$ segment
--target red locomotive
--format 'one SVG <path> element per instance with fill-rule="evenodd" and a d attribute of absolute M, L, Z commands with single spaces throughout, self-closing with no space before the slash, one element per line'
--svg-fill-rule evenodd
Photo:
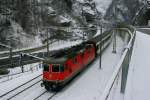
<path fill-rule="evenodd" d="M 70 48 L 62 50 L 57 51 L 53 54 L 52 54 L 50 58 L 49 58 L 43 62 L 43 83 L 46 89 L 49 90 L 55 90 L 59 89 L 72 79 L 75 76 L 85 68 L 89 63 L 93 61 L 96 56 L 99 52 L 99 46 L 101 43 L 103 49 L 110 43 L 111 39 L 111 34 L 107 33 L 100 35 L 88 41 L 76 46 L 74 46 Z"/>

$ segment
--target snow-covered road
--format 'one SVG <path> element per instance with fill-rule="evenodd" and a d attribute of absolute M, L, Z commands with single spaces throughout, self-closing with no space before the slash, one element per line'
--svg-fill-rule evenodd
<path fill-rule="evenodd" d="M 150 39 L 150 35 L 145 34 L 137 31 L 136 38 L 134 46 L 133 53 L 131 60 L 129 72 L 127 83 L 126 91 L 125 95 L 125 99 L 123 100 L 150 100 L 150 92 L 149 94 L 150 86 L 150 77 L 149 79 L 150 73 L 150 45 L 149 47 Z"/>

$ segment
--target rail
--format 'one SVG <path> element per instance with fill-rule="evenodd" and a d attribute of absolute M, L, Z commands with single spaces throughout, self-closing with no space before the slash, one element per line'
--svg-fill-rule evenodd
<path fill-rule="evenodd" d="M 31 48 L 27 48 L 15 50 L 12 51 L 12 56 L 19 54 L 21 52 L 26 53 L 30 53 L 42 50 L 46 48 L 47 46 L 48 45 L 44 45 L 42 46 Z M 11 54 L 10 53 L 9 51 L 2 51 L 4 52 L 0 52 L 0 57 L 7 57 Z M 56 40 L 49 43 L 50 44 L 51 44 L 55 42 L 56 42 Z"/>
<path fill-rule="evenodd" d="M 1 95 L 0 94 L 0 98 L 1 98 L 15 91 L 20 88 L 33 81 L 34 80 L 35 80 L 41 76 L 43 74 L 41 74 L 28 81 L 24 83 L 17 87 L 16 87 L 13 89 Z M 43 80 L 40 80 L 38 81 L 24 89 L 20 91 L 11 97 L 9 98 L 12 98 L 26 90 L 36 84 L 40 82 L 41 81 Z"/>
<path fill-rule="evenodd" d="M 125 62 L 128 66 L 130 61 L 131 56 L 134 43 L 135 37 L 136 33 L 135 35 L 135 29 L 134 32 L 132 32 L 127 28 L 117 28 L 117 30 L 120 30 L 128 32 L 129 36 L 130 34 L 130 39 L 122 55 L 120 60 L 115 68 L 116 68 L 112 75 L 112 76 L 108 82 L 104 90 L 104 91 L 101 96 L 100 100 L 107 100 L 114 85 L 116 80 L 117 80 L 117 76 L 118 77 L 120 72 L 123 71 L 123 67 L 128 67 L 124 65 Z M 127 83 L 123 84 L 125 83 L 121 83 L 122 87 L 121 88 L 121 92 L 124 93 L 125 85 Z M 127 59 L 129 60 L 126 60 Z"/>

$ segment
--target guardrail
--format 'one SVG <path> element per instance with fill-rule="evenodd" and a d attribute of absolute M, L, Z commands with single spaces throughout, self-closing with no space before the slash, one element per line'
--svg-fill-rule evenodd
<path fill-rule="evenodd" d="M 133 26 L 136 28 L 150 28 L 150 26 Z"/>
<path fill-rule="evenodd" d="M 125 90 L 127 77 L 129 65 L 132 53 L 134 42 L 136 33 L 135 32 L 136 32 L 134 29 L 134 32 L 131 32 L 128 28 L 116 28 L 116 29 L 121 31 L 128 32 L 129 36 L 130 34 L 130 39 L 126 47 L 125 48 L 124 52 L 123 53 L 119 62 L 115 68 L 116 68 L 112 75 L 112 76 L 108 82 L 108 85 L 107 83 L 105 90 L 104 88 L 104 92 L 103 92 L 101 97 L 100 100 L 107 100 L 111 92 L 114 85 L 117 80 L 117 77 L 119 77 L 121 71 L 122 71 L 121 84 L 121 88 L 120 92 L 123 93 L 124 93 Z"/>

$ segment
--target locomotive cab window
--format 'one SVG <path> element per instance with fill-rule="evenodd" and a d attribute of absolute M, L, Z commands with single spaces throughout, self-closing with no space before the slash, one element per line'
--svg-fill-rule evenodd
<path fill-rule="evenodd" d="M 45 71 L 49 71 L 49 67 L 48 64 L 43 64 L 43 68 L 44 66 L 43 70 Z"/>
<path fill-rule="evenodd" d="M 64 72 L 64 66 L 60 65 L 60 72 Z"/>
<path fill-rule="evenodd" d="M 52 72 L 63 72 L 64 70 L 64 66 L 60 65 L 53 65 L 52 68 Z"/>
<path fill-rule="evenodd" d="M 52 72 L 59 72 L 59 65 L 53 65 L 52 68 Z"/>

